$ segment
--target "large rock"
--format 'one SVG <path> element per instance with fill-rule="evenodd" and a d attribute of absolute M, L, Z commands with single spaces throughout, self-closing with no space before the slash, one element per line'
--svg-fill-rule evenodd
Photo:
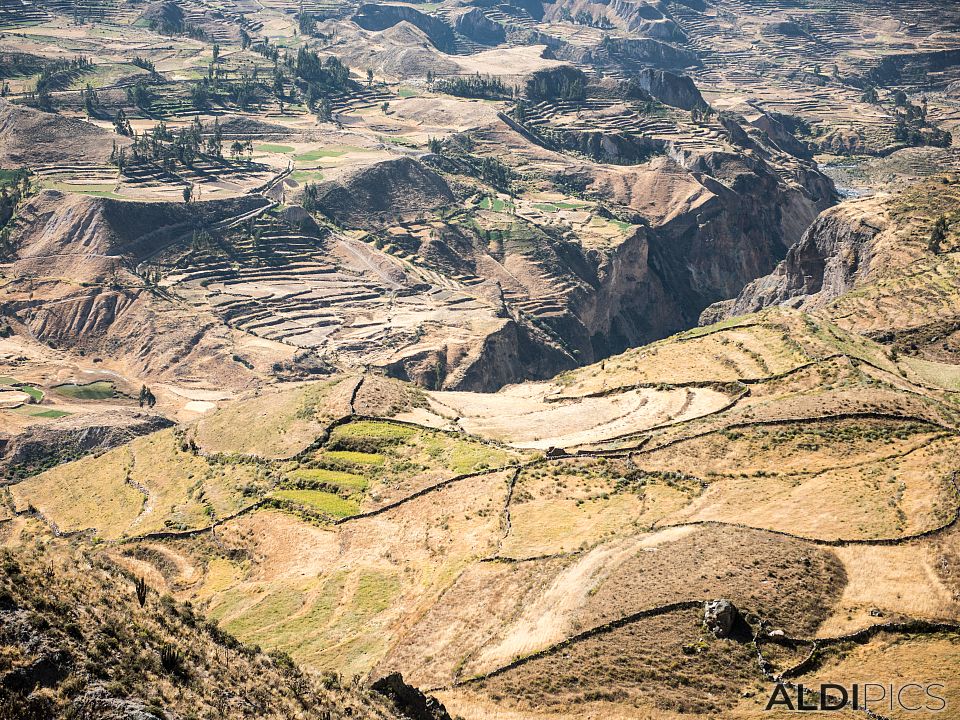
<path fill-rule="evenodd" d="M 706 601 L 704 608 L 704 623 L 709 631 L 717 638 L 724 638 L 729 637 L 739 616 L 739 611 L 731 601 L 725 599 Z"/>
<path fill-rule="evenodd" d="M 416 688 L 406 683 L 401 674 L 395 672 L 376 681 L 371 686 L 372 690 L 390 699 L 403 716 L 413 720 L 451 720 L 450 716 L 443 705 L 436 698 L 426 695 Z"/>

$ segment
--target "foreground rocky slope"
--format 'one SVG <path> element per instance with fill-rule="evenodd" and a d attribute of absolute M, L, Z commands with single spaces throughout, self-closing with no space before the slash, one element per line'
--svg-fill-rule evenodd
<path fill-rule="evenodd" d="M 182 717 L 263 718 L 396 718 L 401 716 L 389 702 L 370 692 L 346 685 L 334 674 L 322 678 L 304 672 L 282 654 L 267 654 L 245 646 L 197 614 L 194 609 L 148 588 L 139 600 L 135 579 L 101 556 L 80 554 L 56 542 L 17 552 L 3 550 L 0 560 L 0 646 L 4 654 L 0 666 L 0 718 L 28 720 L 56 717 L 86 717 L 107 720 L 151 720 Z"/>

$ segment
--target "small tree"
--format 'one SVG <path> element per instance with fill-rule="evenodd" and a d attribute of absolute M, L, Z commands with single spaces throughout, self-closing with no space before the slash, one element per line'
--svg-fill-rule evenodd
<path fill-rule="evenodd" d="M 209 98 L 208 84 L 204 81 L 199 81 L 191 87 L 190 92 L 191 102 L 195 109 L 200 110 L 206 108 Z"/>
<path fill-rule="evenodd" d="M 135 586 L 136 594 L 140 607 L 144 607 L 147 596 L 147 586 L 144 578 L 140 577 L 135 582 Z"/>
<path fill-rule="evenodd" d="M 333 118 L 332 106 L 328 97 L 324 96 L 320 100 L 318 104 L 317 115 L 318 122 L 330 122 Z"/>
<path fill-rule="evenodd" d="M 381 104 L 381 109 L 384 114 L 387 114 L 389 110 L 390 104 L 387 100 Z"/>
<path fill-rule="evenodd" d="M 86 86 L 85 90 L 81 91 L 84 102 L 85 109 L 88 116 L 95 116 L 98 112 L 100 108 L 100 100 L 94 88 L 88 83 Z"/>
<path fill-rule="evenodd" d="M 115 130 L 119 135 L 129 136 L 133 135 L 133 130 L 128 118 L 123 108 L 120 108 L 114 118 L 113 122 Z"/>
<path fill-rule="evenodd" d="M 946 232 L 948 228 L 948 224 L 945 215 L 940 215 L 933 225 L 928 245 L 928 249 L 935 254 L 940 252 L 942 243 L 946 240 Z"/>
<path fill-rule="evenodd" d="M 144 384 L 141 388 L 139 394 L 139 405 L 141 408 L 145 406 L 152 408 L 156 403 L 156 398 L 150 389 Z"/>
<path fill-rule="evenodd" d="M 367 80 L 368 84 L 368 86 L 372 85 L 372 83 L 374 76 L 374 72 L 372 68 L 367 68 L 366 73 Z"/>
<path fill-rule="evenodd" d="M 193 192 L 193 188 L 192 185 L 187 185 L 183 190 L 183 198 L 185 203 L 189 203 L 191 200 Z"/>

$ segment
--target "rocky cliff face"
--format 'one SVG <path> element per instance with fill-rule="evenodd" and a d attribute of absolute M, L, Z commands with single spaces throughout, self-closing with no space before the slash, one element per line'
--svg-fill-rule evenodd
<path fill-rule="evenodd" d="M 611 57 L 621 62 L 647 64 L 667 68 L 684 68 L 700 64 L 700 60 L 696 53 L 681 47 L 650 38 L 614 38 L 608 37 L 602 48 Z"/>
<path fill-rule="evenodd" d="M 822 306 L 852 289 L 858 281 L 869 274 L 874 256 L 873 241 L 886 225 L 882 220 L 872 215 L 862 215 L 856 202 L 827 210 L 814 221 L 798 243 L 789 248 L 786 256 L 773 272 L 751 282 L 734 298 L 707 309 L 700 322 L 710 322 L 720 318 L 754 312 L 773 305 L 783 305 L 808 310 Z"/>
<path fill-rule="evenodd" d="M 506 40 L 506 32 L 502 25 L 491 20 L 477 7 L 471 7 L 452 15 L 455 29 L 463 35 L 479 43 L 487 45 L 496 45 Z"/>
<path fill-rule="evenodd" d="M 639 137 L 634 134 L 603 131 L 565 131 L 555 134 L 555 143 L 561 149 L 582 154 L 602 163 L 608 163 L 622 165 L 632 165 L 644 162 L 654 155 L 665 151 L 667 146 L 663 141 L 644 137 Z"/>
<path fill-rule="evenodd" d="M 687 76 L 679 75 L 662 70 L 651 68 L 644 68 L 631 79 L 634 85 L 654 98 L 667 105 L 687 110 L 706 107 L 707 104 L 692 79 Z"/>

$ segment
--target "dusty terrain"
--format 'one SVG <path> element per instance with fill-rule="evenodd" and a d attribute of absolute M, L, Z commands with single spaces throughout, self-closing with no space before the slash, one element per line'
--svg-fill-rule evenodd
<path fill-rule="evenodd" d="M 943 682 L 950 713 L 960 701 L 960 434 L 960 153 L 960 15 L 951 2 L 714 0 L 710 2 L 353 3 L 340 0 L 0 1 L 0 649 L 0 718 L 93 716 L 143 720 L 237 717 L 561 720 L 791 717 L 763 707 L 778 683 Z M 713 633 L 704 622 L 704 603 L 725 599 L 738 609 L 731 632 Z"/>

